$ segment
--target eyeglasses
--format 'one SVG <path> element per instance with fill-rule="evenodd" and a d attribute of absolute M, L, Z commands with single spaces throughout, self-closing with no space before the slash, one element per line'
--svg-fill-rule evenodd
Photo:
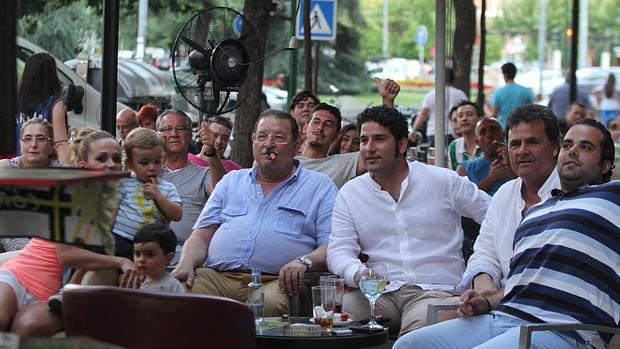
<path fill-rule="evenodd" d="M 289 142 L 289 138 L 287 135 L 281 134 L 270 134 L 258 133 L 260 134 L 253 133 L 252 136 L 252 141 L 256 143 L 263 143 L 267 142 L 268 139 L 271 138 L 275 144 L 286 144 Z"/>
<path fill-rule="evenodd" d="M 188 129 L 184 126 L 177 126 L 173 127 L 167 127 L 161 128 L 160 127 L 159 132 L 166 133 L 170 133 L 173 131 L 180 133 L 186 132 Z"/>
<path fill-rule="evenodd" d="M 25 143 L 30 143 L 34 141 L 36 143 L 43 143 L 48 142 L 52 140 L 51 138 L 43 135 L 31 136 L 33 135 L 27 135 L 23 137 L 22 136 L 21 141 Z"/>

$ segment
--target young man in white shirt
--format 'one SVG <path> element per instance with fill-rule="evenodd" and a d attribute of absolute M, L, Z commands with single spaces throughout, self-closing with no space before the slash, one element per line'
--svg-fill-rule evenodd
<path fill-rule="evenodd" d="M 332 231 L 329 242 L 327 262 L 329 270 L 345 278 L 345 284 L 356 289 L 345 295 L 342 308 L 356 319 L 369 318 L 369 303 L 357 288 L 361 273 L 365 267 L 357 257 L 361 253 L 368 255 L 368 262 L 384 263 L 390 281 L 381 297 L 377 300 L 376 309 L 392 321 L 388 325 L 402 334 L 425 325 L 427 305 L 441 302 L 452 295 L 464 269 L 464 262 L 461 252 L 463 233 L 461 226 L 461 216 L 468 216 L 481 223 L 491 198 L 467 179 L 450 170 L 415 162 L 407 162 L 405 156 L 407 145 L 407 120 L 397 110 L 382 106 L 369 108 L 358 116 L 358 127 L 361 131 L 360 142 L 361 161 L 365 162 L 368 172 L 346 183 L 338 193 L 332 216 Z"/>

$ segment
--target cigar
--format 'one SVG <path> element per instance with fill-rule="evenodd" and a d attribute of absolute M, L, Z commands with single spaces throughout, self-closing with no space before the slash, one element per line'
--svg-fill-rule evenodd
<path fill-rule="evenodd" d="M 276 155 L 275 153 L 270 153 L 270 158 L 271 160 L 275 160 L 277 156 Z"/>

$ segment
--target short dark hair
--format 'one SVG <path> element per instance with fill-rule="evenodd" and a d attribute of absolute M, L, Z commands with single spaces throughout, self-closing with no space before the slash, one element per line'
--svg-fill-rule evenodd
<path fill-rule="evenodd" d="M 505 63 L 505 64 L 501 66 L 502 73 L 509 79 L 511 80 L 515 78 L 517 71 L 517 70 L 516 66 L 512 63 L 508 62 L 510 63 Z"/>
<path fill-rule="evenodd" d="M 587 118 L 585 119 L 581 119 L 575 122 L 572 126 L 581 125 L 586 125 L 597 129 L 603 134 L 603 138 L 600 145 L 601 147 L 601 158 L 599 164 L 603 164 L 604 161 L 609 161 L 611 164 L 610 170 L 602 175 L 602 182 L 609 182 L 613 173 L 615 156 L 615 147 L 613 139 L 610 132 L 603 124 L 596 120 Z"/>
<path fill-rule="evenodd" d="M 290 110 L 291 110 L 295 109 L 296 105 L 301 102 L 307 99 L 308 98 L 312 98 L 316 104 L 320 103 L 319 98 L 312 92 L 307 90 L 303 90 L 294 95 L 294 96 L 291 101 Z"/>
<path fill-rule="evenodd" d="M 406 117 L 396 109 L 385 106 L 374 106 L 366 109 L 357 116 L 357 128 L 361 133 L 362 125 L 367 122 L 375 122 L 384 127 L 388 128 L 398 143 L 402 138 L 408 138 L 408 126 Z M 397 152 L 399 151 L 397 144 Z"/>
<path fill-rule="evenodd" d="M 279 110 L 273 109 L 267 109 L 260 114 L 258 119 L 254 125 L 253 132 L 256 132 L 257 126 L 260 121 L 261 120 L 266 117 L 272 117 L 276 119 L 284 120 L 288 120 L 291 126 L 292 142 L 296 141 L 299 137 L 299 128 L 296 120 L 288 113 Z"/>
<path fill-rule="evenodd" d="M 544 123 L 545 133 L 547 137 L 557 148 L 559 151 L 560 143 L 560 135 L 558 119 L 549 107 L 536 104 L 527 104 L 517 108 L 509 115 L 505 132 L 508 141 L 509 134 L 509 130 L 513 128 L 522 122 L 532 122 L 537 120 L 541 120 Z"/>
<path fill-rule="evenodd" d="M 480 109 L 476 103 L 466 100 L 462 100 L 455 108 L 457 109 L 463 106 L 467 106 L 465 105 L 472 106 L 475 110 L 476 114 L 478 117 L 479 118 L 483 116 L 480 110 Z M 447 114 L 450 115 L 452 114 Z"/>
<path fill-rule="evenodd" d="M 171 252 L 176 252 L 177 238 L 173 230 L 167 225 L 160 223 L 150 223 L 152 224 L 147 224 L 140 228 L 136 234 L 133 241 L 134 244 L 138 243 L 157 242 L 162 249 L 165 255 Z"/>
<path fill-rule="evenodd" d="M 233 127 L 233 125 L 231 121 L 227 118 L 222 116 L 217 115 L 219 116 L 214 116 L 209 118 L 208 120 L 209 122 L 219 124 L 227 128 L 232 131 Z"/>
<path fill-rule="evenodd" d="M 323 110 L 326 111 L 334 116 L 337 120 L 337 124 L 336 127 L 339 132 L 341 128 L 342 118 L 340 111 L 337 107 L 331 105 L 326 103 L 319 103 L 312 109 L 310 115 L 312 116 L 315 112 Z"/>

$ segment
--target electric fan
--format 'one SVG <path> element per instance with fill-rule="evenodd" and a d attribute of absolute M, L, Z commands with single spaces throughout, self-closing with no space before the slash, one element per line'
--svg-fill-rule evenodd
<path fill-rule="evenodd" d="M 253 56 L 251 52 L 261 52 L 260 46 L 252 25 L 243 15 L 232 9 L 224 7 L 213 7 L 208 9 L 195 13 L 183 27 L 175 40 L 173 54 L 173 74 L 177 87 L 184 98 L 201 112 L 199 121 L 203 121 L 203 113 L 210 115 L 218 115 L 232 111 L 238 107 L 244 102 L 239 92 L 242 85 L 247 84 L 257 85 L 261 83 L 255 76 L 248 76 L 249 66 L 265 59 L 258 56 Z M 259 48 L 253 51 L 249 48 Z"/>

